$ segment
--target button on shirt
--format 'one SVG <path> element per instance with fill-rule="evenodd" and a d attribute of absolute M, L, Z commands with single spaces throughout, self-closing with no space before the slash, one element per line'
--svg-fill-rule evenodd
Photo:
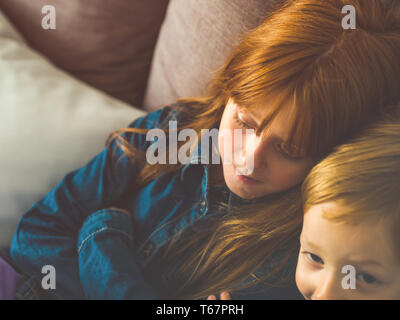
<path fill-rule="evenodd" d="M 164 275 L 156 275 L 152 278 L 144 278 L 143 271 L 155 252 L 161 248 L 177 233 L 189 227 L 196 227 L 196 222 L 209 216 L 224 213 L 214 205 L 221 200 L 229 204 L 246 202 L 222 186 L 213 186 L 209 185 L 210 165 L 195 162 L 201 158 L 201 151 L 200 147 L 190 161 L 179 170 L 161 175 L 149 183 L 138 191 L 134 191 L 135 180 L 140 168 L 131 164 L 114 142 L 84 166 L 67 174 L 58 185 L 26 212 L 19 222 L 10 247 L 10 254 L 14 262 L 22 272 L 29 276 L 36 277 L 41 274 L 42 266 L 53 265 L 56 271 L 56 289 L 47 292 L 51 298 L 66 299 L 155 299 L 169 298 L 160 287 Z M 168 106 L 133 121 L 129 127 L 134 128 L 168 128 L 168 120 L 182 120 L 183 114 L 172 107 Z M 293 283 L 290 287 L 283 289 L 264 286 L 258 295 L 252 295 L 245 290 L 233 298 L 268 299 L 290 299 L 299 298 L 299 294 Z M 146 140 L 146 135 L 134 133 L 123 133 L 124 138 L 132 145 L 144 152 L 152 142 Z M 115 152 L 116 158 L 123 157 L 112 167 L 112 156 Z"/>

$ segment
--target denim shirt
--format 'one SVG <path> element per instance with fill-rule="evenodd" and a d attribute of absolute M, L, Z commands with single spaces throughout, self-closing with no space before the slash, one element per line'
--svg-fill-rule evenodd
<path fill-rule="evenodd" d="M 67 174 L 58 185 L 26 212 L 19 222 L 10 247 L 10 255 L 19 270 L 36 281 L 36 285 L 45 275 L 40 272 L 45 265 L 55 266 L 56 274 L 56 288 L 46 290 L 46 296 L 51 299 L 168 299 L 168 291 L 163 286 L 167 273 L 145 278 L 143 271 L 152 256 L 176 234 L 190 227 L 196 227 L 196 221 L 218 214 L 223 214 L 213 205 L 221 199 L 230 205 L 248 201 L 240 198 L 224 186 L 213 186 L 209 184 L 210 165 L 198 163 L 202 156 L 200 147 L 187 164 L 177 171 L 161 175 L 139 190 L 134 192 L 132 187 L 140 169 L 123 156 L 113 167 L 111 163 L 113 153 L 117 158 L 123 153 L 114 141 L 84 166 Z M 128 127 L 135 128 L 168 128 L 168 120 L 177 120 L 179 125 L 182 113 L 172 107 L 167 106 L 133 121 Z M 231 297 L 235 299 L 297 299 L 301 297 L 293 281 L 287 288 L 278 288 L 262 284 L 261 288 L 256 295 L 247 290 L 242 290 Z M 146 134 L 128 133 L 122 135 L 133 146 L 144 151 L 153 143 L 146 140 Z M 29 290 L 30 285 L 26 285 L 24 290 Z M 295 265 L 295 256 L 291 267 Z"/>

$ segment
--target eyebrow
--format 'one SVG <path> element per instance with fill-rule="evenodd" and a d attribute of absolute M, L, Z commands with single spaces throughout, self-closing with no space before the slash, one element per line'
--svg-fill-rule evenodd
<path fill-rule="evenodd" d="M 351 260 L 349 261 L 354 262 L 354 264 L 362 266 L 374 266 L 379 267 L 383 269 L 384 269 L 384 266 L 382 264 L 375 260 Z"/>
<path fill-rule="evenodd" d="M 305 244 L 306 244 L 314 249 L 319 250 L 317 251 L 322 251 L 320 247 L 312 242 L 305 238 L 305 236 L 300 236 L 300 241 L 301 241 Z"/>
<path fill-rule="evenodd" d="M 360 259 L 359 260 L 355 259 L 353 260 L 349 259 L 349 264 L 354 265 L 361 266 L 365 266 L 378 267 L 382 269 L 386 269 L 385 268 L 382 264 L 375 260 L 368 259 L 364 260 Z M 299 238 L 301 239 L 299 240 L 303 240 L 303 243 L 306 244 L 314 249 L 318 251 L 322 251 L 320 247 L 312 242 L 304 238 L 304 236 Z"/>
<path fill-rule="evenodd" d="M 249 116 L 253 122 L 257 125 L 258 128 L 259 126 L 259 125 L 257 121 L 255 120 L 256 116 L 255 118 L 252 113 L 250 113 L 252 112 L 248 110 L 242 111 L 238 110 L 238 112 L 237 110 L 238 114 L 242 114 L 244 116 Z"/>
<path fill-rule="evenodd" d="M 260 125 L 255 119 L 257 119 L 258 118 L 254 116 L 250 110 L 246 109 L 245 109 L 241 111 L 240 107 L 238 107 L 236 113 L 237 111 L 237 117 L 239 117 L 239 114 L 243 114 L 243 116 L 249 116 L 256 126 L 255 131 L 256 131 L 259 129 Z M 301 148 L 302 149 L 299 148 L 295 145 L 290 145 L 290 148 L 296 150 L 297 154 L 302 157 L 304 157 L 307 155 L 306 154 L 305 150 Z M 287 138 L 280 136 L 275 137 L 277 138 L 284 143 L 287 143 Z M 261 124 L 262 122 L 264 120 L 261 120 Z M 242 119 L 242 121 L 244 120 L 246 119 Z"/>
<path fill-rule="evenodd" d="M 252 123 L 253 122 L 256 126 L 255 131 L 257 131 L 259 129 L 260 125 L 260 123 L 257 122 L 257 117 L 254 116 L 251 111 L 250 111 L 246 109 L 243 111 L 239 111 L 238 109 L 238 116 L 239 118 L 239 113 L 243 115 L 243 117 L 249 117 Z M 277 138 L 284 142 L 286 142 L 286 140 L 281 136 L 277 136 Z M 263 120 L 261 120 L 261 123 L 262 123 Z M 241 120 L 245 120 L 247 119 L 243 119 Z"/>

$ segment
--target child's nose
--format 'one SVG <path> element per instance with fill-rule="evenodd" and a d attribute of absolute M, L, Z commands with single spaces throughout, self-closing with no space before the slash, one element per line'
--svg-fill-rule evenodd
<path fill-rule="evenodd" d="M 323 275 L 320 280 L 318 284 L 311 297 L 311 300 L 342 300 L 343 298 L 343 288 L 341 288 L 339 279 L 333 275 Z"/>

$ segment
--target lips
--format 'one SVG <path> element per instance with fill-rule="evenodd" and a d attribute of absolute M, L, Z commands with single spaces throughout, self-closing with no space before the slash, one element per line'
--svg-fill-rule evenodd
<path fill-rule="evenodd" d="M 242 182 L 253 183 L 260 183 L 262 182 L 256 179 L 251 176 L 245 175 L 238 169 L 234 166 L 233 166 L 235 173 L 239 180 L 244 181 Z"/>

